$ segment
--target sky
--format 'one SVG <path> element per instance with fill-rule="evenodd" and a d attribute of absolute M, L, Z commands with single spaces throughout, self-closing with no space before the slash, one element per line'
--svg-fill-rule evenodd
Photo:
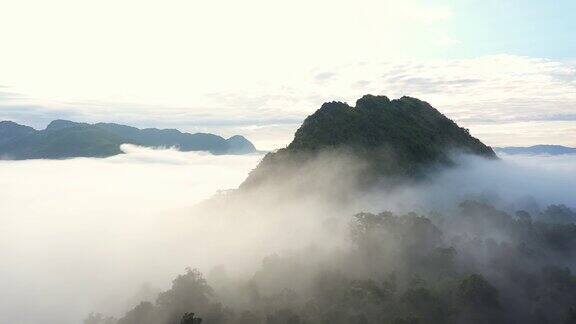
<path fill-rule="evenodd" d="M 426 1 L 358 0 L 353 1 L 189 0 L 105 0 L 95 1 L 73 0 L 0 0 L 0 120 L 11 120 L 41 129 L 52 120 L 58 118 L 89 122 L 118 122 L 140 127 L 174 128 L 192 132 L 212 132 L 226 136 L 241 134 L 253 141 L 259 149 L 274 149 L 287 145 L 303 119 L 326 101 L 340 100 L 352 104 L 366 92 L 396 98 L 406 95 L 425 100 L 488 144 L 494 146 L 548 144 L 576 145 L 576 36 L 575 1 L 483 0 Z"/>

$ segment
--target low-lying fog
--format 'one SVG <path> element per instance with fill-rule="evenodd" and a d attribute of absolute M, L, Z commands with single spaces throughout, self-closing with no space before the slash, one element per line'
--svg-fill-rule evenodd
<path fill-rule="evenodd" d="M 146 282 L 163 287 L 168 284 L 172 277 L 194 262 L 194 255 L 188 255 L 186 245 L 180 245 L 182 241 L 193 242 L 194 228 L 186 228 L 187 238 L 178 237 L 178 228 L 188 226 L 179 216 L 196 203 L 213 195 L 217 190 L 237 187 L 262 157 L 257 155 L 235 156 L 215 156 L 203 153 L 168 151 L 125 146 L 126 154 L 103 159 L 80 158 L 63 160 L 0 161 L 0 323 L 80 323 L 90 310 L 127 304 L 127 298 L 136 294 L 140 286 Z"/>
<path fill-rule="evenodd" d="M 126 154 L 104 159 L 81 158 L 65 160 L 0 161 L 0 323 L 79 323 L 90 311 L 98 311 L 117 316 L 142 299 L 153 298 L 155 289 L 166 289 L 173 278 L 188 266 L 197 267 L 206 272 L 219 264 L 248 270 L 249 264 L 258 264 L 261 257 L 292 246 L 284 246 L 290 241 L 304 244 L 322 240 L 313 234 L 315 221 L 311 220 L 320 209 L 305 205 L 294 210 L 288 226 L 287 219 L 264 215 L 250 220 L 251 226 L 242 225 L 243 220 L 203 217 L 192 212 L 193 205 L 213 195 L 217 190 L 237 187 L 263 156 L 258 155 L 240 156 L 219 156 L 124 146 Z M 511 204 L 523 204 L 530 195 L 538 204 L 562 203 L 576 208 L 576 156 L 503 156 L 503 161 L 482 161 L 463 157 L 465 167 L 445 172 L 429 183 L 409 188 L 402 188 L 382 198 L 375 194 L 362 209 L 371 211 L 413 209 L 440 210 L 447 200 L 457 201 L 472 195 L 487 195 L 503 201 L 502 209 Z"/>

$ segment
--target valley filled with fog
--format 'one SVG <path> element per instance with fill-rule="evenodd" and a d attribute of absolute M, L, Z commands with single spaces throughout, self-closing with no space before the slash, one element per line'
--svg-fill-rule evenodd
<path fill-rule="evenodd" d="M 244 197 L 232 204 L 241 218 L 230 217 L 230 213 L 209 207 L 205 210 L 194 206 L 222 190 L 237 188 L 261 159 L 262 155 L 232 156 L 150 149 L 123 145 L 124 154 L 102 159 L 82 158 L 56 160 L 0 161 L 0 292 L 2 323 L 80 323 L 92 310 L 119 317 L 143 300 L 154 301 L 159 291 L 169 288 L 171 280 L 187 267 L 197 268 L 208 275 L 209 283 L 218 287 L 220 283 L 210 281 L 215 269 L 226 268 L 229 276 L 235 278 L 249 277 L 259 268 L 262 258 L 269 255 L 314 247 L 314 255 L 329 258 L 330 253 L 319 253 L 317 249 L 329 251 L 337 250 L 349 243 L 342 234 L 353 214 L 364 211 L 377 213 L 388 210 L 399 213 L 414 211 L 423 213 L 444 212 L 466 199 L 484 199 L 500 209 L 511 212 L 521 209 L 533 209 L 534 214 L 551 204 L 564 204 L 571 208 L 576 208 L 576 155 L 552 156 L 501 156 L 502 160 L 492 161 L 464 156 L 459 158 L 459 167 L 444 171 L 421 183 L 400 186 L 385 192 L 373 191 L 344 206 L 312 196 L 302 199 L 283 194 L 280 204 L 274 198 L 258 200 L 261 205 L 252 205 L 253 200 Z M 335 160 L 320 161 L 324 174 L 317 179 L 345 179 Z M 346 181 L 332 181 L 331 186 L 346 186 Z M 275 192 L 266 188 L 266 195 Z"/>
<path fill-rule="evenodd" d="M 183 216 L 188 216 L 187 209 L 214 194 L 217 190 L 237 187 L 259 160 L 260 155 L 230 156 L 216 156 L 205 153 L 145 149 L 133 146 L 124 146 L 125 154 L 103 159 L 82 158 L 61 160 L 0 161 L 0 269 L 1 323 L 80 323 L 88 312 L 100 308 L 115 311 L 125 311 L 125 306 L 115 309 L 116 305 L 126 305 L 129 297 L 135 295 L 145 282 L 161 287 L 167 285 L 173 276 L 195 261 L 196 256 L 189 254 L 185 244 L 193 242 L 194 230 Z"/>

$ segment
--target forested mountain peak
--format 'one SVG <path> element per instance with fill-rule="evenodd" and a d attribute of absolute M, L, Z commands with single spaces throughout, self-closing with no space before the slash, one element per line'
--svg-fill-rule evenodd
<path fill-rule="evenodd" d="M 45 130 L 50 131 L 54 131 L 63 129 L 68 128 L 80 126 L 87 126 L 90 124 L 84 123 L 80 123 L 67 120 L 59 119 L 55 119 L 57 120 L 54 120 L 48 124 Z"/>
<path fill-rule="evenodd" d="M 244 185 L 254 184 L 276 176 L 275 168 L 285 168 L 278 165 L 288 163 L 300 163 L 324 151 L 346 151 L 368 164 L 363 181 L 370 181 L 381 175 L 416 178 L 422 176 L 429 167 L 453 165 L 452 153 L 463 153 L 475 155 L 494 160 L 497 156 L 491 148 L 469 134 L 467 129 L 460 127 L 429 104 L 416 98 L 407 97 L 391 100 L 385 96 L 366 95 L 356 101 L 356 106 L 352 107 L 346 103 L 336 101 L 324 103 L 316 112 L 306 118 L 295 134 L 294 139 L 286 148 L 268 154 L 261 163 L 251 174 Z"/>

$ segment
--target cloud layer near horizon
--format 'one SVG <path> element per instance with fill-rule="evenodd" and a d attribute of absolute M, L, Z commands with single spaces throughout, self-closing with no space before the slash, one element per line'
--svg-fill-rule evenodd
<path fill-rule="evenodd" d="M 365 93 L 382 94 L 395 98 L 406 95 L 425 100 L 463 126 L 471 129 L 473 135 L 493 146 L 518 145 L 530 145 L 544 143 L 575 145 L 576 131 L 576 65 L 572 63 L 509 55 L 497 55 L 473 59 L 422 61 L 364 62 L 309 70 L 306 74 L 284 80 L 276 85 L 255 83 L 239 84 L 237 89 L 212 93 L 198 94 L 199 104 L 183 107 L 144 106 L 135 103 L 131 106 L 112 102 L 100 103 L 77 103 L 52 106 L 25 103 L 23 99 L 5 94 L 0 103 L 0 118 L 41 126 L 56 118 L 66 118 L 84 121 L 110 121 L 148 127 L 172 127 L 190 131 L 211 131 L 227 136 L 238 134 L 248 136 L 261 149 L 277 148 L 287 144 L 301 121 L 326 101 L 340 100 L 352 104 Z"/>
<path fill-rule="evenodd" d="M 3 43 L 0 59 L 0 119 L 8 119 L 42 128 L 52 119 L 61 118 L 92 122 L 116 122 L 145 127 L 176 128 L 187 131 L 215 132 L 225 136 L 236 134 L 246 135 L 261 149 L 277 148 L 287 144 L 299 123 L 325 101 L 342 100 L 352 104 L 365 93 L 386 95 L 393 98 L 408 95 L 426 100 L 491 145 L 522 145 L 544 143 L 575 145 L 576 63 L 573 56 L 574 40 L 572 13 L 575 5 L 569 1 L 554 3 L 457 2 L 410 0 L 305 1 L 275 2 L 260 0 L 233 1 L 131 0 L 104 0 L 98 1 L 54 0 L 49 2 L 38 0 L 0 1 L 0 37 Z"/>

